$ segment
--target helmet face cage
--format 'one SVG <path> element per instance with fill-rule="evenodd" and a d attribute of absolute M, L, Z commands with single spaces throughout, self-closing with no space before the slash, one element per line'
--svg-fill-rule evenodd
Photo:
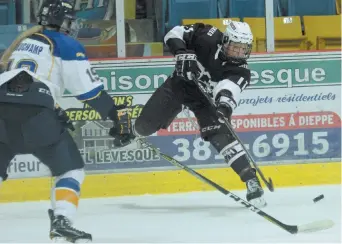
<path fill-rule="evenodd" d="M 248 24 L 247 23 L 229 20 L 227 27 L 223 35 L 222 46 L 221 50 L 224 56 L 227 60 L 231 60 L 235 62 L 243 62 L 249 58 L 251 53 L 253 40 L 253 35 Z"/>
<path fill-rule="evenodd" d="M 74 2 L 69 0 L 46 0 L 43 4 L 38 14 L 38 22 L 40 25 L 53 27 L 58 29 L 60 31 L 69 34 L 71 29 L 72 23 L 75 19 Z"/>
<path fill-rule="evenodd" d="M 79 31 L 81 28 L 77 21 L 78 20 L 76 20 L 72 21 L 70 24 L 69 22 L 68 35 L 76 39 L 78 36 Z"/>
<path fill-rule="evenodd" d="M 64 33 L 70 35 L 73 33 L 73 36 L 75 35 L 74 32 L 76 31 L 75 28 L 76 30 L 75 23 L 75 18 L 72 16 L 66 16 L 64 19 L 59 31 Z M 78 30 L 77 31 L 78 33 Z"/>
<path fill-rule="evenodd" d="M 230 59 L 240 61 L 247 60 L 250 56 L 252 49 L 252 44 L 237 42 L 230 40 L 228 36 L 224 36 L 222 48 L 222 51 L 227 58 Z"/>

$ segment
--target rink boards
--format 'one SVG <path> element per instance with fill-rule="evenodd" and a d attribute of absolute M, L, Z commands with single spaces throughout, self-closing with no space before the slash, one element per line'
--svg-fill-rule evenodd
<path fill-rule="evenodd" d="M 214 189 L 194 178 L 185 171 L 177 170 L 172 171 L 156 172 L 122 173 L 110 174 L 87 175 L 86 179 L 83 186 L 81 197 L 85 198 L 134 195 L 171 193 L 197 191 L 208 191 Z M 331 163 L 301 164 L 290 165 L 264 166 L 260 168 L 266 176 L 271 176 L 276 188 L 281 187 L 306 186 L 313 185 L 341 184 L 341 165 L 339 162 Z M 3 185 L 0 194 L 0 202 L 39 200 L 48 200 L 52 183 L 51 178 L 37 178 L 35 179 L 22 179 L 10 180 Z M 219 184 L 231 190 L 244 189 L 244 185 L 230 168 L 218 168 L 214 169 L 200 169 L 199 172 Z"/>
<path fill-rule="evenodd" d="M 334 52 L 314 53 L 254 56 L 250 63 L 252 74 L 251 87 L 244 92 L 232 119 L 232 125 L 248 150 L 260 166 L 266 177 L 272 177 L 276 188 L 282 187 L 329 184 L 341 184 L 341 54 Z M 134 144 L 125 149 L 115 150 L 109 148 L 113 138 L 107 136 L 111 123 L 101 121 L 97 113 L 93 110 L 76 101 L 71 94 L 66 93 L 61 105 L 66 110 L 76 129 L 72 134 L 84 159 L 87 174 L 82 190 L 82 197 L 101 197 L 131 195 L 172 193 L 181 192 L 214 190 L 185 172 L 174 167 L 148 149 L 143 149 Z M 212 180 L 228 189 L 241 189 L 245 187 L 231 168 L 226 167 L 223 159 L 208 143 L 201 140 L 196 126 L 197 122 L 190 112 L 191 122 L 183 111 L 168 127 L 153 134 L 148 140 L 162 151 L 203 174 Z M 94 67 L 117 105 L 125 103 L 128 107 L 132 118 L 136 118 L 153 91 L 163 82 L 172 71 L 175 62 L 169 58 L 145 60 L 113 60 L 93 62 Z M 8 169 L 10 179 L 3 183 L 0 189 L 0 202 L 39 200 L 49 199 L 50 189 L 53 183 L 49 170 L 38 160 L 31 155 L 18 155 L 11 163 Z"/>

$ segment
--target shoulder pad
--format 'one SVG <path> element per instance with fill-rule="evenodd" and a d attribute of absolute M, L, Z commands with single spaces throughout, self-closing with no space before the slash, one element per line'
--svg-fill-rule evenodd
<path fill-rule="evenodd" d="M 86 60 L 88 59 L 86 55 L 85 50 L 82 44 L 78 41 L 66 35 L 59 32 L 44 30 L 43 34 L 45 35 L 53 41 L 54 45 L 54 56 L 59 57 L 63 60 L 67 61 L 78 60 Z"/>

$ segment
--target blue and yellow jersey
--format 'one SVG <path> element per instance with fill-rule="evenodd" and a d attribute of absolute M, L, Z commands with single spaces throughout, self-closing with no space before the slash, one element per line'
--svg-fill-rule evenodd
<path fill-rule="evenodd" d="M 88 100 L 96 97 L 103 89 L 103 85 L 96 73 L 92 69 L 87 57 L 83 46 L 76 40 L 62 33 L 45 29 L 42 33 L 37 33 L 23 40 L 10 57 L 8 71 L 2 74 L 0 83 L 10 79 L 24 69 L 32 76 L 38 80 L 44 83 L 49 87 L 56 102 L 63 94 L 66 89 L 76 96 L 80 100 Z"/>

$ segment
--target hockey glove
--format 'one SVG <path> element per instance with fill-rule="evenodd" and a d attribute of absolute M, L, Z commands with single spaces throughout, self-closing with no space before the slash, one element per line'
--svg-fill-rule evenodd
<path fill-rule="evenodd" d="M 110 136 L 114 137 L 114 141 L 113 143 L 115 148 L 125 147 L 126 146 L 130 144 L 131 142 L 135 137 L 132 132 L 132 125 L 130 117 L 129 119 L 129 114 L 127 109 L 122 106 L 118 107 L 117 108 L 117 118 L 114 122 L 114 126 L 110 129 L 109 134 Z"/>
<path fill-rule="evenodd" d="M 179 53 L 175 55 L 176 61 L 175 70 L 176 76 L 181 77 L 187 81 L 189 81 L 193 80 L 193 75 L 197 78 L 201 75 L 201 71 L 198 66 L 196 54 L 192 53 L 188 53 L 184 52 L 185 53 Z"/>
<path fill-rule="evenodd" d="M 225 119 L 229 121 L 229 123 L 230 123 L 233 110 L 237 107 L 236 103 L 233 97 L 231 92 L 227 90 L 222 90 L 216 100 L 217 107 L 216 112 L 217 115 L 219 119 L 218 119 L 220 123 L 225 123 Z"/>
<path fill-rule="evenodd" d="M 55 107 L 55 111 L 57 115 L 58 119 L 62 125 L 64 127 L 73 131 L 75 131 L 75 129 L 66 112 L 61 107 L 57 106 Z"/>

